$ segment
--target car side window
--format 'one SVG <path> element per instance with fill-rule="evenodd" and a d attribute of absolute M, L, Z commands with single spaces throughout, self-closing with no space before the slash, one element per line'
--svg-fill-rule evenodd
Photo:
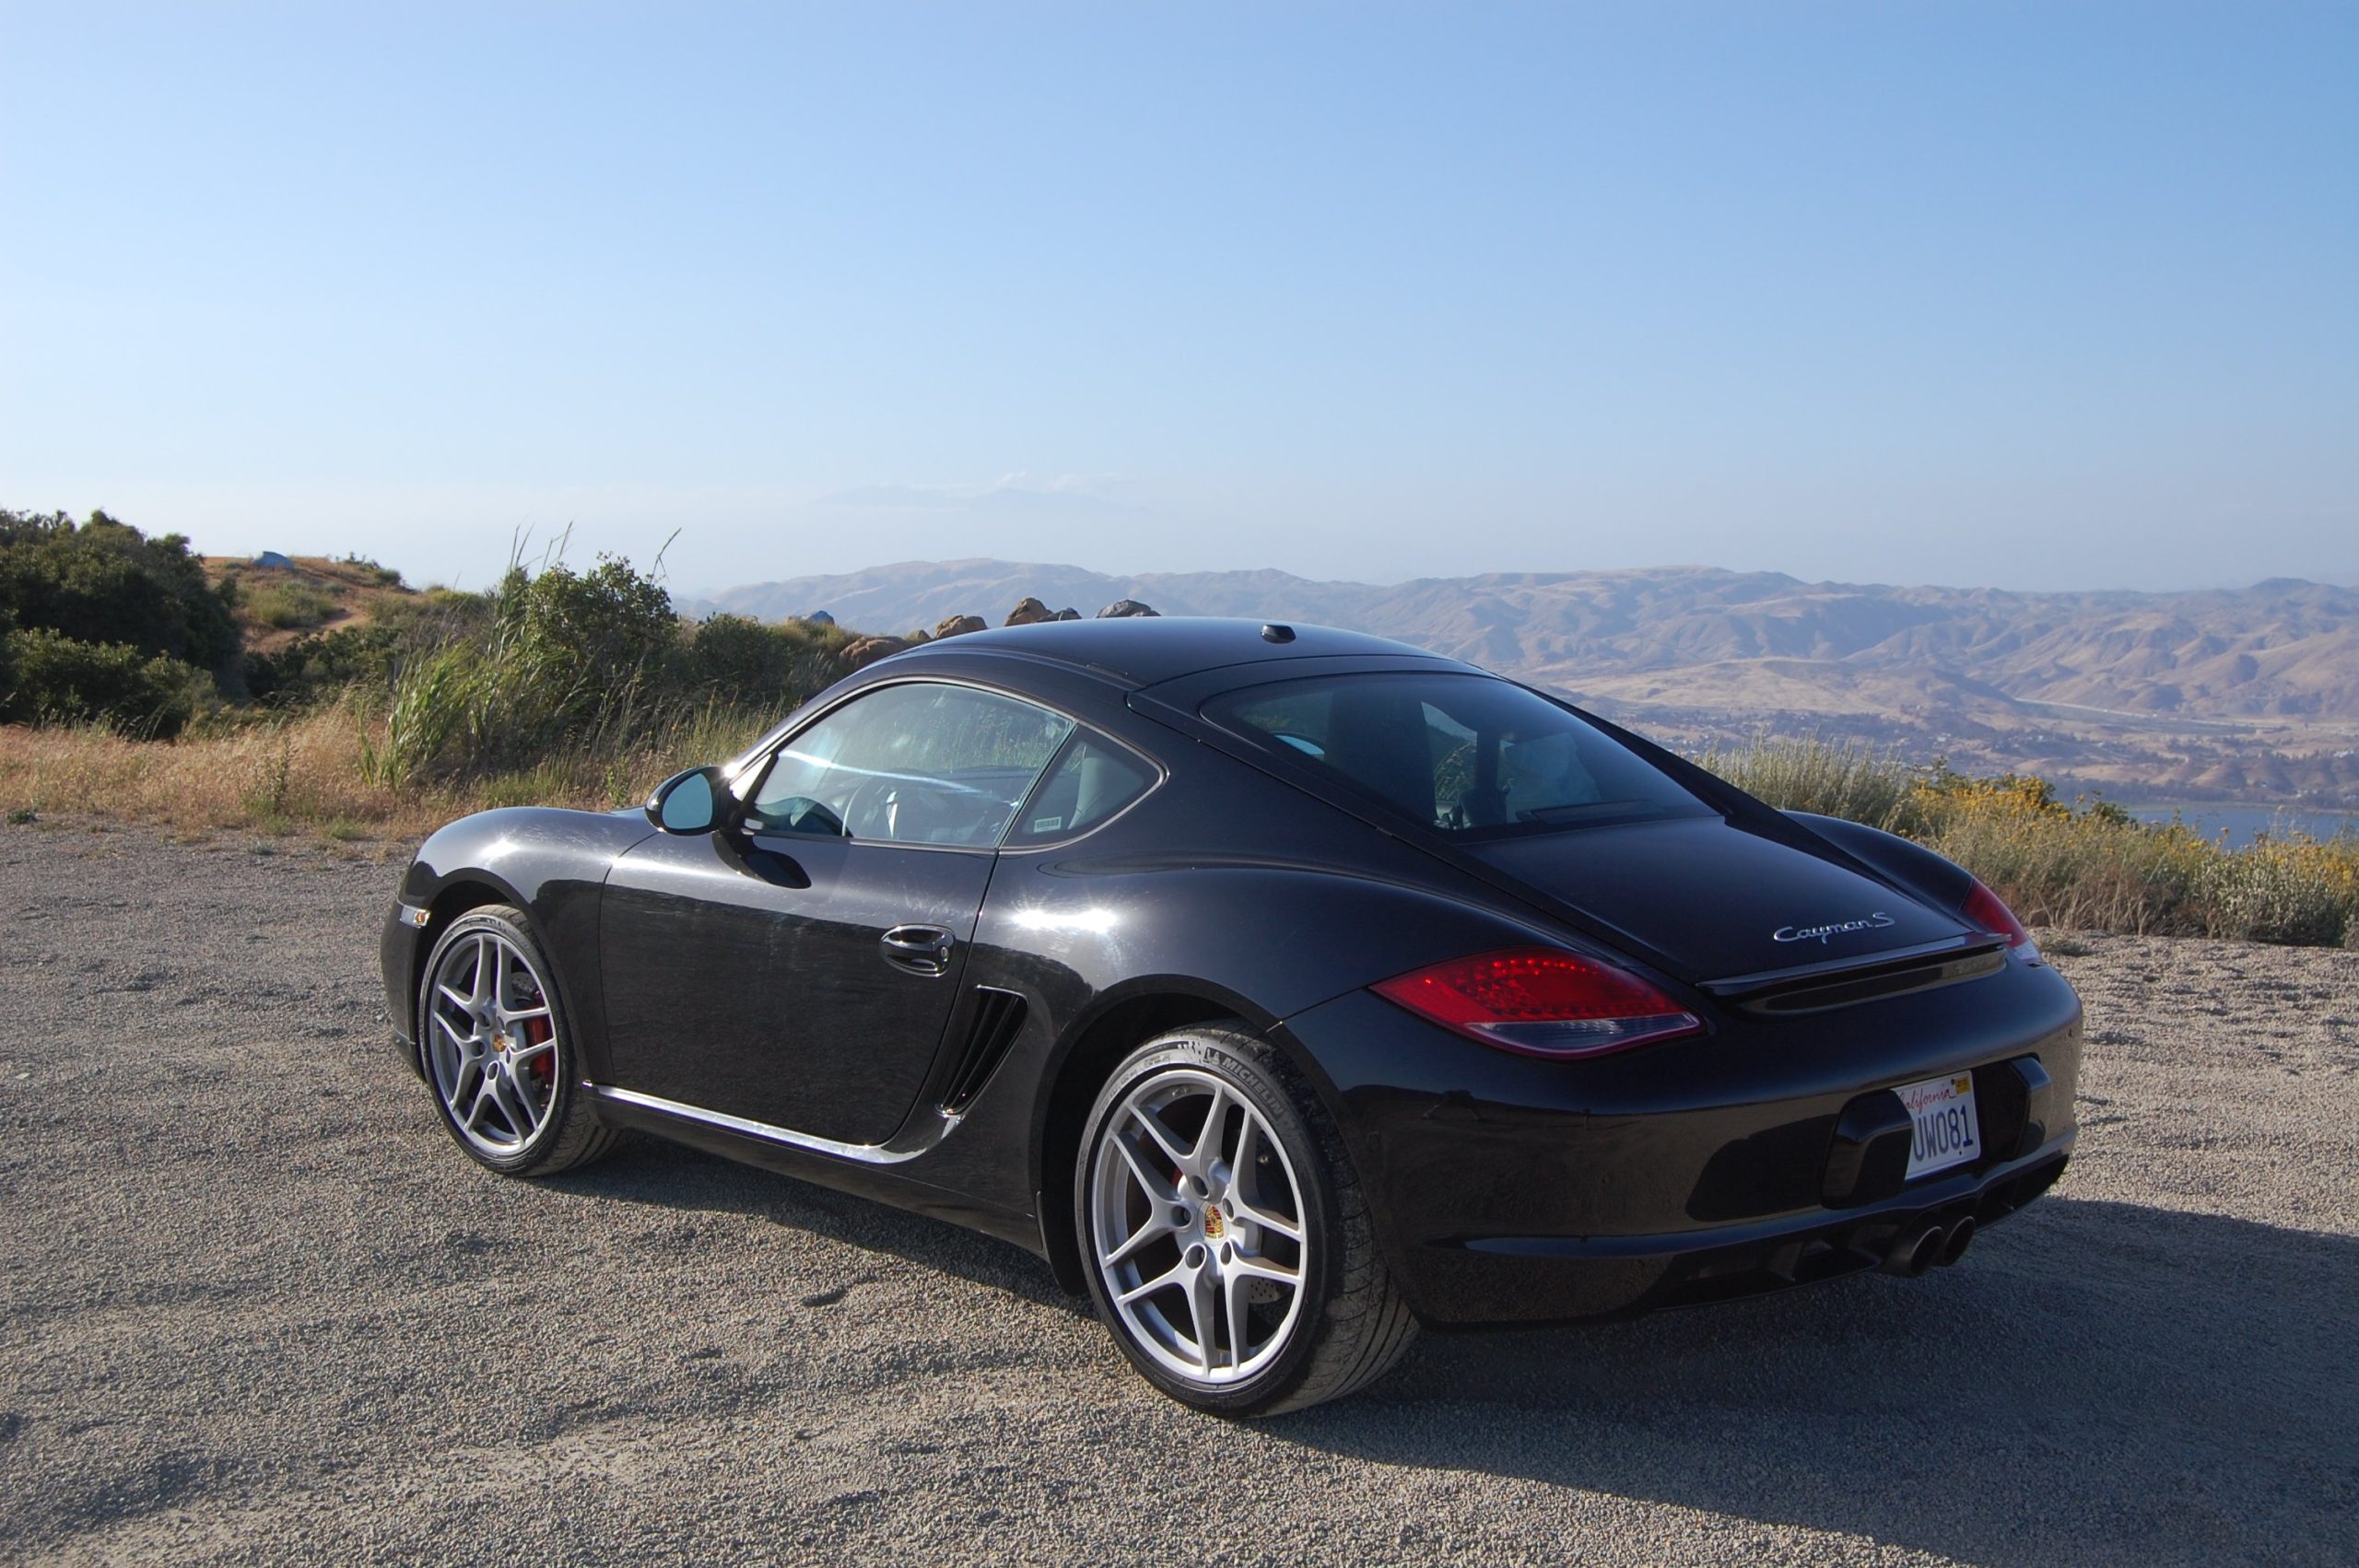
<path fill-rule="evenodd" d="M 1155 768 L 1126 748 L 1086 731 L 1075 735 L 1037 791 L 1027 802 L 1005 843 L 1012 848 L 1052 842 L 1086 832 L 1122 810 L 1157 782 Z"/>
<path fill-rule="evenodd" d="M 933 682 L 888 685 L 852 700 L 792 737 L 773 755 L 746 809 L 746 825 L 754 831 L 821 835 L 895 843 L 986 848 L 997 845 L 1015 811 L 1074 728 L 1072 720 L 1027 702 L 968 687 Z"/>

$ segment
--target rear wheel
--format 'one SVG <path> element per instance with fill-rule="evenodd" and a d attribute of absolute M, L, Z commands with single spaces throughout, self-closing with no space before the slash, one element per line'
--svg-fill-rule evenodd
<path fill-rule="evenodd" d="M 1201 1409 L 1234 1415 L 1278 1413 L 1350 1394 L 1391 1369 L 1414 1340 L 1417 1324 L 1384 1269 L 1357 1179 L 1327 1114 L 1273 1049 L 1236 1024 L 1181 1029 L 1142 1047 L 1115 1071 L 1093 1107 L 1075 1178 L 1076 1225 L 1097 1311 L 1132 1363 L 1163 1391 Z"/>
<path fill-rule="evenodd" d="M 512 907 L 495 905 L 473 909 L 452 923 L 437 941 L 428 962 L 417 1009 L 425 1074 L 447 1130 L 472 1157 L 496 1171 L 517 1176 L 547 1176 L 583 1164 L 610 1149 L 617 1134 L 599 1121 L 581 1085 L 571 1037 L 547 961 L 531 933 L 528 916 Z"/>

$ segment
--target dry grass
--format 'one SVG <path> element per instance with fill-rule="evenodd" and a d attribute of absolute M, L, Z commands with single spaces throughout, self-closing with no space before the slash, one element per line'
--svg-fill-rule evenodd
<path fill-rule="evenodd" d="M 170 742 L 134 742 L 98 727 L 0 727 L 0 812 L 130 819 L 183 833 L 310 834 L 337 841 L 414 840 L 468 811 L 520 803 L 604 810 L 637 802 L 670 772 L 741 751 L 780 710 L 710 704 L 649 723 L 595 729 L 510 770 L 428 776 L 398 787 L 384 781 L 390 721 L 357 694 L 277 722 L 230 722 Z M 2031 924 L 2163 935 L 2202 935 L 2307 945 L 2359 944 L 2359 839 L 2267 838 L 2235 851 L 2177 825 L 2146 826 L 2106 809 L 2066 806 L 2037 778 L 1966 779 L 1944 771 L 1915 772 L 1860 749 L 1768 741 L 1705 760 L 1772 804 L 1838 814 L 1907 833 L 1974 872 Z"/>
<path fill-rule="evenodd" d="M 656 782 L 683 766 L 721 759 L 750 742 L 772 716 L 715 708 L 686 714 L 659 732 L 607 753 L 583 747 L 556 753 L 531 767 L 468 780 L 393 788 L 372 782 L 364 758 L 385 744 L 385 720 L 365 717 L 350 703 L 337 703 L 276 723 L 249 723 L 165 743 L 131 741 L 98 727 L 0 727 L 0 812 L 133 820 L 185 834 L 233 831 L 265 834 L 308 833 L 346 842 L 377 838 L 414 840 L 465 812 L 528 802 L 606 810 L 642 800 Z"/>
<path fill-rule="evenodd" d="M 261 705 L 192 700 L 170 743 L 140 743 L 86 722 L 0 730 L 0 815 L 53 814 L 135 820 L 179 832 L 309 830 L 332 839 L 412 838 L 472 810 L 531 802 L 607 810 L 635 802 L 673 770 L 736 754 L 766 726 L 844 674 L 851 633 L 804 623 L 767 625 L 728 615 L 682 622 L 660 582 L 621 558 L 604 556 L 585 571 L 549 558 L 535 572 L 517 564 L 488 594 L 408 593 L 395 575 L 367 562 L 309 559 L 267 571 L 237 562 L 208 562 L 217 577 L 241 583 L 246 607 L 263 625 L 288 626 L 362 610 L 373 622 L 366 638 L 311 639 L 266 666 L 250 658 L 247 673 L 268 673 Z M 68 721 L 90 706 L 51 710 Z"/>
<path fill-rule="evenodd" d="M 2177 825 L 2146 825 L 2101 804 L 2067 804 L 2036 778 L 1967 778 L 1940 767 L 1919 770 L 1857 746 L 1763 739 L 1744 750 L 1713 753 L 1698 760 L 1773 805 L 1843 816 L 1913 837 L 1976 873 L 2029 924 L 2158 935 L 2197 935 L 2304 945 L 2359 945 L 2359 839 L 2316 840 L 2301 835 L 2263 838 L 2235 850 Z"/>

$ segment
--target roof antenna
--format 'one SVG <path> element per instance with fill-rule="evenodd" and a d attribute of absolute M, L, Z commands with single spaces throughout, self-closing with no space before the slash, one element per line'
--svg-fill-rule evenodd
<path fill-rule="evenodd" d="M 1296 632 L 1291 626 L 1279 623 L 1269 623 L 1262 626 L 1261 635 L 1263 640 L 1274 644 L 1290 643 L 1296 639 Z"/>

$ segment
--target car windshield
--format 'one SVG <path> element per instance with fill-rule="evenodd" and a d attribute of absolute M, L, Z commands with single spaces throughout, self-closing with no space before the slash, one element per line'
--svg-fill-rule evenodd
<path fill-rule="evenodd" d="M 1246 688 L 1219 696 L 1203 705 L 1204 718 L 1297 763 L 1306 763 L 1339 784 L 1448 834 L 1483 837 L 1713 813 L 1713 809 L 1654 766 L 1570 711 L 1511 683 L 1485 675 L 1402 673 L 1314 677 Z"/>

